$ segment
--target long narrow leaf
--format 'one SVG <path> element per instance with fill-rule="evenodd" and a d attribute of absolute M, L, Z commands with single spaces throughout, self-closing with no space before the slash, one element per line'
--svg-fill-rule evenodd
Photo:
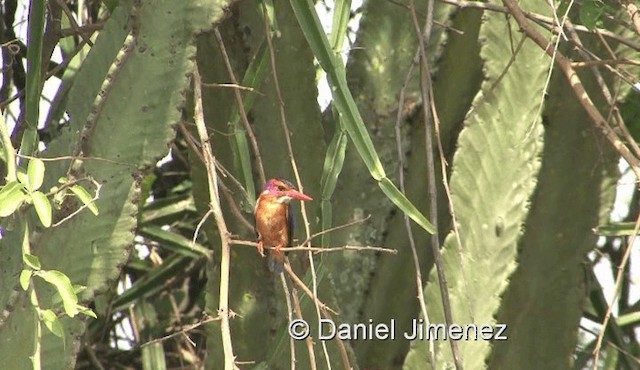
<path fill-rule="evenodd" d="M 42 84 L 41 69 L 41 65 L 45 18 L 45 0 L 30 1 L 29 12 L 29 17 L 27 40 L 27 65 L 25 97 L 25 113 L 24 117 L 27 125 L 20 148 L 21 153 L 29 155 L 33 154 L 36 148 L 37 128 L 39 116 L 39 107 Z"/>
<path fill-rule="evenodd" d="M 385 193 L 400 209 L 429 233 L 435 233 L 435 228 L 406 198 L 393 184 L 387 177 L 378 155 L 347 85 L 345 70 L 342 64 L 333 53 L 313 5 L 310 0 L 302 1 L 290 0 L 298 21 L 309 44 L 324 71 L 327 73 L 328 82 L 331 88 L 334 104 L 339 113 L 340 121 L 351 139 L 373 178 L 378 181 L 380 186 Z"/>
<path fill-rule="evenodd" d="M 339 53 L 342 48 L 343 43 L 347 33 L 348 24 L 350 17 L 351 0 L 337 0 L 334 7 L 333 21 L 332 25 L 331 40 L 331 45 L 335 53 Z"/>
<path fill-rule="evenodd" d="M 234 105 L 231 116 L 230 124 L 234 129 L 234 139 L 232 146 L 243 176 L 244 184 L 248 194 L 248 203 L 251 209 L 253 208 L 256 195 L 252 169 L 250 151 L 246 133 L 240 123 L 240 117 L 238 107 Z M 254 58 L 249 65 L 243 78 L 241 86 L 257 89 L 263 81 L 268 59 L 268 54 L 267 43 L 263 41 Z M 244 94 L 243 105 L 245 110 L 250 110 L 255 99 L 255 93 Z"/>

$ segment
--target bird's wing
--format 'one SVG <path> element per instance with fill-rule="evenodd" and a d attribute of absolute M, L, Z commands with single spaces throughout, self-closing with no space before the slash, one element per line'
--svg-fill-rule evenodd
<path fill-rule="evenodd" d="M 294 231 L 294 223 L 293 208 L 291 203 L 289 203 L 286 210 L 286 214 L 288 231 L 288 239 L 286 247 L 292 246 L 293 235 Z"/>

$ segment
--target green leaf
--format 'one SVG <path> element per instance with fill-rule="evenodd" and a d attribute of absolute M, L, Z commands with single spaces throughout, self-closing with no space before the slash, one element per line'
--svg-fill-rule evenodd
<path fill-rule="evenodd" d="M 78 299 L 75 293 L 72 285 L 68 277 L 60 271 L 54 270 L 37 271 L 35 274 L 51 284 L 55 286 L 62 299 L 63 306 L 65 311 L 68 316 L 73 317 L 79 312 L 77 307 Z"/>
<path fill-rule="evenodd" d="M 353 97 L 347 85 L 345 70 L 342 62 L 337 59 L 330 46 L 313 4 L 310 0 L 303 1 L 293 0 L 290 3 L 303 32 L 320 65 L 327 74 L 327 79 L 332 92 L 335 106 L 339 113 L 344 128 L 348 133 L 356 148 L 368 169 L 372 177 L 378 181 L 386 176 L 384 169 L 359 112 Z"/>
<path fill-rule="evenodd" d="M 22 289 L 26 291 L 28 288 L 30 284 L 30 280 L 33 273 L 33 270 L 29 269 L 25 269 L 21 271 L 19 280 L 21 285 Z"/>
<path fill-rule="evenodd" d="M 94 311 L 87 307 L 81 305 L 77 305 L 78 310 L 81 314 L 97 319 L 97 316 Z"/>
<path fill-rule="evenodd" d="M 605 4 L 600 0 L 588 0 L 584 1 L 580 7 L 579 14 L 580 20 L 584 26 L 590 29 L 593 29 L 597 27 L 601 27 L 603 24 L 603 16 L 605 12 L 606 8 Z"/>
<path fill-rule="evenodd" d="M 42 185 L 44 178 L 45 169 L 44 162 L 37 158 L 32 158 L 29 162 L 27 172 L 28 181 L 27 188 L 30 191 L 34 191 L 39 189 Z"/>
<path fill-rule="evenodd" d="M 73 185 L 70 189 L 80 200 L 85 206 L 86 204 L 88 208 L 96 217 L 99 213 L 98 209 L 91 195 L 85 188 L 80 185 Z"/>
<path fill-rule="evenodd" d="M 189 239 L 175 232 L 168 230 L 163 230 L 162 228 L 155 226 L 145 226 L 140 229 L 140 234 L 146 238 L 157 241 L 161 249 L 162 248 L 173 251 L 182 255 L 193 258 L 198 258 L 204 256 L 211 259 L 211 251 L 198 243 L 193 244 L 191 239 Z"/>
<path fill-rule="evenodd" d="M 334 52 L 338 53 L 341 51 L 344 40 L 345 40 L 348 28 L 348 23 L 350 19 L 351 0 L 337 0 L 335 3 L 334 10 L 332 28 L 330 43 Z"/>
<path fill-rule="evenodd" d="M 20 147 L 20 154 L 32 155 L 37 149 L 37 128 L 39 121 L 39 110 L 42 87 L 43 87 L 42 68 L 42 57 L 45 23 L 45 13 L 46 15 L 45 1 L 33 1 L 29 3 L 27 38 L 28 45 L 26 53 L 27 66 L 25 96 L 24 121 L 27 125 L 23 135 Z"/>
<path fill-rule="evenodd" d="M 40 317 L 42 321 L 49 330 L 52 333 L 56 336 L 60 338 L 64 338 L 64 330 L 62 325 L 60 321 L 56 315 L 52 310 L 47 309 L 40 311 Z"/>
<path fill-rule="evenodd" d="M 26 253 L 23 253 L 23 262 L 29 267 L 36 271 L 41 269 L 41 265 L 40 261 L 38 257 L 34 255 Z"/>
<path fill-rule="evenodd" d="M 630 325 L 639 325 L 640 323 L 640 310 L 621 315 L 616 319 L 617 324 L 621 327 L 622 327 Z"/>
<path fill-rule="evenodd" d="M 23 188 L 21 184 L 17 182 L 11 182 L 4 186 L 0 192 L 0 217 L 7 217 L 15 212 L 25 200 L 26 196 L 23 191 Z"/>
<path fill-rule="evenodd" d="M 52 220 L 52 209 L 51 204 L 49 200 L 46 195 L 39 191 L 34 191 L 31 195 L 32 200 L 38 216 L 40 220 L 44 227 L 50 227 Z"/>
<path fill-rule="evenodd" d="M 635 228 L 635 222 L 620 222 L 618 223 L 614 223 L 602 225 L 598 226 L 595 230 L 595 234 L 603 236 L 628 236 L 633 235 Z"/>
<path fill-rule="evenodd" d="M 240 122 L 240 117 L 237 105 L 234 104 L 229 122 L 234 132 L 234 140 L 232 143 L 234 157 L 237 161 L 236 166 L 240 168 L 240 172 L 243 174 L 244 184 L 248 194 L 248 206 L 253 209 L 256 196 L 251 164 L 251 158 L 246 131 Z M 260 46 L 255 56 L 251 61 L 247 69 L 243 78 L 242 85 L 248 87 L 257 89 L 264 80 L 264 76 L 269 59 L 267 44 L 265 40 Z M 255 93 L 244 94 L 243 101 L 243 106 L 247 112 L 252 108 L 255 98 Z"/>
<path fill-rule="evenodd" d="M 395 185 L 386 177 L 379 182 L 379 186 L 389 199 L 408 216 L 424 229 L 431 234 L 434 234 L 436 231 L 435 227 L 424 217 L 406 197 L 403 193 L 395 187 Z"/>
<path fill-rule="evenodd" d="M 335 189 L 338 177 L 343 167 L 346 149 L 348 142 L 348 138 L 345 132 L 337 130 L 334 135 L 327 149 L 323 169 L 321 181 L 323 199 L 330 199 Z"/>
<path fill-rule="evenodd" d="M 29 180 L 28 176 L 23 170 L 19 170 L 17 174 L 17 178 L 20 183 L 26 188 L 28 186 Z"/>
<path fill-rule="evenodd" d="M 530 208 L 530 200 L 538 180 L 542 147 L 542 127 L 539 112 L 550 62 L 549 58 L 540 59 L 540 49 L 532 43 L 525 41 L 514 60 L 511 41 L 517 42 L 518 36 L 511 40 L 505 33 L 506 29 L 516 33 L 519 28 L 497 13 L 484 14 L 479 37 L 483 40 L 480 53 L 484 61 L 483 68 L 485 79 L 473 102 L 472 113 L 466 116 L 463 129 L 458 136 L 449 183 L 452 207 L 455 211 L 458 235 L 452 229 L 446 237 L 442 249 L 442 264 L 448 287 L 453 323 L 495 324 L 502 301 L 520 257 L 518 245 Z M 480 340 L 457 341 L 464 368 L 482 368 L 491 354 L 493 343 Z M 430 272 L 424 295 L 430 307 L 428 313 L 431 323 L 444 323 L 441 289 L 435 267 Z M 427 358 L 429 342 L 417 339 L 413 341 L 403 369 L 423 369 L 429 366 Z M 437 368 L 455 367 L 449 341 L 438 340 L 434 342 Z M 536 0 L 521 0 L 518 5 L 531 12 L 542 12 L 546 4 Z M 496 365 L 487 368 L 514 368 Z"/>

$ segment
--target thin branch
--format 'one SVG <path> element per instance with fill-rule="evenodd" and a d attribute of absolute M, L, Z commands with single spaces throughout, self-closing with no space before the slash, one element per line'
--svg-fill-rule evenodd
<path fill-rule="evenodd" d="M 362 223 L 368 220 L 371 216 L 369 215 L 366 217 L 361 219 L 357 219 L 351 222 L 350 222 L 330 228 L 315 233 L 308 237 L 304 242 L 303 242 L 299 244 L 304 245 L 308 243 L 313 239 L 319 236 L 338 230 L 342 229 Z"/>
<path fill-rule="evenodd" d="M 234 83 L 203 83 L 203 87 L 222 88 L 230 88 L 251 92 L 253 92 L 264 96 L 264 94 L 251 87 L 248 87 L 244 86 Z"/>
<path fill-rule="evenodd" d="M 192 325 L 185 326 L 181 329 L 168 335 L 155 339 L 149 341 L 141 344 L 140 347 L 141 348 L 154 344 L 159 343 L 180 335 L 185 334 L 189 332 L 194 330 L 199 327 L 212 322 L 221 320 L 220 316 L 215 317 L 209 316 Z"/>
<path fill-rule="evenodd" d="M 287 125 L 284 100 L 280 88 L 276 65 L 275 53 L 272 40 L 272 31 L 268 19 L 268 11 L 266 2 L 262 1 L 263 15 L 263 20 L 265 33 L 269 54 L 270 64 L 274 87 L 278 101 L 280 119 L 287 146 L 287 150 L 295 177 L 298 188 L 303 193 L 303 186 L 298 169 L 293 151 L 290 132 Z M 312 285 L 314 296 L 317 296 L 317 279 L 312 252 L 308 252 L 308 256 L 312 279 Z M 309 225 L 310 225 L 306 212 L 306 205 L 301 201 L 301 212 L 305 229 L 305 233 L 308 238 L 311 233 Z M 325 341 L 321 341 L 322 346 L 328 368 L 331 369 L 329 356 Z M 320 308 L 316 305 L 316 313 L 319 320 L 320 318 Z"/>
<path fill-rule="evenodd" d="M 196 240 L 197 240 L 201 228 L 204 224 L 208 218 L 209 216 L 213 214 L 213 212 L 210 208 L 201 219 L 198 223 L 194 231 L 191 246 L 192 249 L 195 249 Z M 212 255 L 207 255 L 208 259 L 210 259 Z"/>
<path fill-rule="evenodd" d="M 305 338 L 305 342 L 309 356 L 310 369 L 315 370 L 317 369 L 316 361 L 315 357 L 314 346 L 311 336 L 308 336 Z M 300 303 L 298 297 L 297 290 L 293 289 L 292 295 L 295 309 L 295 313 L 298 319 L 303 319 Z M 291 366 L 292 370 L 296 369 L 295 368 L 295 353 L 292 345 L 292 357 Z M 281 274 L 283 280 L 285 280 L 284 275 L 285 274 Z M 293 338 L 290 339 L 293 341 Z"/>
<path fill-rule="evenodd" d="M 65 1 L 61 0 L 56 0 L 56 2 L 61 8 L 67 17 L 70 25 L 83 40 L 86 43 L 92 47 L 94 43 L 90 39 L 85 33 L 80 30 L 80 27 L 76 21 L 72 13 L 68 7 Z"/>
<path fill-rule="evenodd" d="M 619 154 L 625 159 L 636 176 L 640 181 L 640 160 L 632 154 L 625 144 L 620 139 L 613 129 L 608 125 L 606 120 L 595 106 L 581 82 L 577 74 L 571 65 L 571 61 L 558 50 L 555 54 L 555 62 L 568 80 L 576 96 L 596 127 L 600 129 L 604 135 Z M 523 31 L 550 56 L 554 56 L 554 50 L 552 50 L 546 38 L 530 25 L 522 11 L 514 0 L 503 0 L 503 2 L 509 10 Z"/>
<path fill-rule="evenodd" d="M 219 305 L 218 312 L 221 319 L 221 333 L 225 358 L 225 370 L 232 370 L 236 368 L 230 329 L 229 298 L 230 256 L 229 233 L 222 213 L 218 188 L 218 182 L 217 173 L 215 169 L 215 159 L 210 144 L 204 120 L 202 101 L 201 80 L 197 65 L 194 66 L 193 82 L 194 90 L 194 119 L 200 139 L 205 164 L 207 171 L 208 186 L 210 201 L 210 206 L 214 214 L 220 237 L 221 247 Z"/>
<path fill-rule="evenodd" d="M 431 127 L 432 121 L 431 111 L 429 107 L 429 98 L 430 92 L 428 90 L 430 75 L 426 53 L 426 45 L 429 41 L 430 35 L 430 23 L 432 22 L 433 10 L 433 0 L 429 0 L 429 7 L 425 24 L 425 32 L 420 32 L 420 28 L 418 22 L 413 1 L 410 3 L 411 17 L 419 41 L 420 57 L 420 70 L 421 80 L 420 87 L 423 104 L 422 105 L 424 117 L 425 135 L 425 147 L 427 178 L 428 183 L 429 215 L 431 221 L 436 231 L 430 237 L 430 243 L 438 278 L 440 292 L 446 325 L 449 327 L 454 323 L 451 309 L 449 293 L 442 258 L 437 230 L 438 230 L 437 194 L 435 182 L 435 175 L 434 152 Z M 456 369 L 463 370 L 462 359 L 456 341 L 450 341 L 452 355 Z"/>
<path fill-rule="evenodd" d="M 290 277 L 293 283 L 297 286 L 315 303 L 317 307 L 319 307 L 320 311 L 326 310 L 331 312 L 335 314 L 339 314 L 321 301 L 317 297 L 304 283 L 291 268 L 290 262 L 285 261 L 284 269 Z"/>
<path fill-rule="evenodd" d="M 403 118 L 403 107 L 405 103 L 405 99 L 406 91 L 412 78 L 414 68 L 417 61 L 415 57 L 410 64 L 402 87 L 399 94 L 398 107 L 395 125 L 396 147 L 397 149 L 398 163 L 399 184 L 401 193 L 406 193 L 404 177 L 404 156 L 402 141 L 401 125 Z M 411 250 L 415 271 L 417 297 L 422 315 L 427 324 L 431 322 L 428 313 L 424 296 L 423 283 L 420 264 L 417 250 L 409 218 L 405 213 L 403 216 L 405 227 Z M 429 355 L 428 359 L 432 369 L 436 367 L 434 341 L 429 339 Z M 419 49 L 416 55 L 419 59 Z"/>
<path fill-rule="evenodd" d="M 508 8 L 493 4 L 477 1 L 451 0 L 439 0 L 440 2 L 462 8 L 470 8 L 486 10 L 498 12 L 506 14 L 510 12 Z M 640 51 L 640 44 L 607 30 L 601 29 L 596 30 L 605 36 L 629 47 L 637 51 Z M 539 24 L 551 25 L 554 28 L 556 24 L 554 18 L 545 16 L 535 13 L 522 11 L 522 14 L 527 18 Z M 574 26 L 576 31 L 588 33 L 594 33 L 590 29 L 584 26 Z M 558 30 L 558 34 L 562 32 L 562 30 Z"/>
<path fill-rule="evenodd" d="M 285 300 L 287 308 L 287 316 L 290 323 L 293 319 L 293 306 L 291 300 L 291 295 L 296 294 L 295 288 L 292 293 L 289 288 L 284 274 L 279 274 L 284 293 L 285 293 Z M 290 348 L 291 370 L 295 370 L 296 357 L 295 354 L 295 343 L 293 337 L 290 336 L 289 341 Z"/>
<path fill-rule="evenodd" d="M 333 248 L 325 247 L 302 246 L 292 247 L 281 247 L 280 250 L 284 252 L 305 252 L 324 253 L 346 251 L 367 251 L 380 252 L 392 254 L 396 254 L 398 253 L 397 249 L 393 249 L 381 247 L 369 246 L 364 246 L 347 245 L 339 247 L 331 247 Z M 229 243 L 233 245 L 242 245 L 246 246 L 257 247 L 258 243 L 251 241 L 231 239 Z M 275 249 L 275 247 L 264 245 L 263 249 Z"/>
<path fill-rule="evenodd" d="M 98 200 L 100 196 L 100 191 L 102 186 L 103 185 L 92 179 L 88 179 L 96 186 L 96 191 L 94 197 L 75 211 L 70 214 L 59 221 L 51 225 L 51 227 L 55 227 L 59 226 L 63 223 L 71 219 L 81 212 L 85 209 L 89 207 L 93 204 Z"/>
<path fill-rule="evenodd" d="M 632 236 L 623 255 L 621 262 L 617 267 L 617 271 L 614 289 L 612 291 L 612 295 L 609 301 L 606 313 L 595 345 L 593 351 L 594 358 L 593 363 L 593 369 L 596 370 L 598 367 L 598 359 L 604 335 L 611 316 L 613 306 L 618 296 L 626 268 L 629 261 L 629 257 L 634 245 L 640 229 L 640 213 L 637 218 Z"/>
<path fill-rule="evenodd" d="M 319 310 L 322 317 L 330 320 L 335 323 L 335 321 L 329 312 L 337 315 L 337 313 L 319 300 L 293 271 L 287 259 L 284 267 L 286 272 L 288 273 L 294 283 L 299 287 L 312 299 Z M 344 342 L 337 336 L 336 340 L 343 364 L 343 369 L 352 369 Z M 325 356 L 327 356 L 325 345 L 322 350 L 325 350 Z M 327 361 L 327 368 L 330 368 L 330 363 Z"/>
<path fill-rule="evenodd" d="M 233 90 L 239 114 L 245 130 L 247 133 L 253 150 L 256 157 L 256 161 L 261 183 L 265 183 L 266 179 L 263 166 L 262 165 L 261 157 L 255 134 L 249 123 L 240 92 L 240 89 L 234 88 Z M 235 76 L 221 35 L 217 27 L 214 30 L 214 35 L 222 54 L 227 72 L 232 83 L 237 86 L 240 86 Z"/>
<path fill-rule="evenodd" d="M 583 68 L 595 66 L 612 65 L 627 65 L 640 66 L 640 61 L 624 59 L 603 59 L 601 60 L 589 60 L 576 62 L 572 62 L 571 65 L 574 68 Z"/>

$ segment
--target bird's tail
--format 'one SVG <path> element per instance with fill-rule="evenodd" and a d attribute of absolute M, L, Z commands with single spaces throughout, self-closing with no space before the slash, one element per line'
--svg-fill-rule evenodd
<path fill-rule="evenodd" d="M 268 267 L 271 272 L 275 274 L 279 274 L 283 272 L 285 259 L 285 254 L 280 251 L 276 252 L 275 250 L 271 250 L 267 259 Z"/>

